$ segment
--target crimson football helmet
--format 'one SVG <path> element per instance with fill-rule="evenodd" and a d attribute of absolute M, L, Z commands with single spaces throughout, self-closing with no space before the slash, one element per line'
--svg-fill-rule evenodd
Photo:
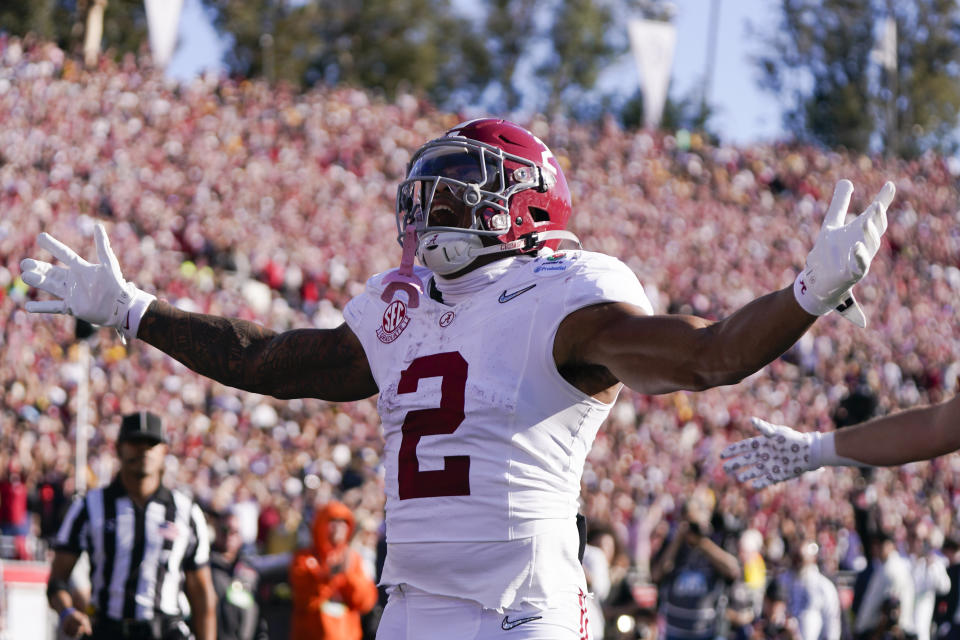
<path fill-rule="evenodd" d="M 565 228 L 572 211 L 570 192 L 559 164 L 546 145 L 526 129 L 505 120 L 486 118 L 465 122 L 449 130 L 441 137 L 427 143 L 415 152 L 409 164 L 406 178 L 397 189 L 396 216 L 400 239 L 408 225 L 415 225 L 418 241 L 417 256 L 424 265 L 441 275 L 453 273 L 467 266 L 480 255 L 495 253 L 533 252 L 548 246 L 554 250 L 562 239 L 579 240 Z M 466 207 L 470 217 L 462 218 L 454 215 L 451 199 L 461 211 Z"/>

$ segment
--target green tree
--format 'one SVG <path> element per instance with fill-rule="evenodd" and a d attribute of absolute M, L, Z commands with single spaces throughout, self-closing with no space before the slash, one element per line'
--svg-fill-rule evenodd
<path fill-rule="evenodd" d="M 894 152 L 903 156 L 913 156 L 929 149 L 935 149 L 944 153 L 954 153 L 957 149 L 956 130 L 960 113 L 960 5 L 954 0 L 916 0 L 912 3 L 890 3 L 897 24 L 898 40 L 898 63 L 892 88 L 895 97 L 894 122 L 886 128 L 886 137 Z"/>
<path fill-rule="evenodd" d="M 628 97 L 618 94 L 620 86 L 599 86 L 604 72 L 618 63 L 628 54 L 627 19 L 661 10 L 667 4 L 661 0 L 487 0 L 482 6 L 486 16 L 485 42 L 491 57 L 492 76 L 486 97 L 489 105 L 495 110 L 512 111 L 518 109 L 565 113 L 579 119 L 594 119 L 604 113 L 621 111 Z"/>
<path fill-rule="evenodd" d="M 120 55 L 130 52 L 136 53 L 149 50 L 148 41 L 148 29 L 145 9 L 143 0 L 109 0 L 106 9 L 104 16 L 102 48 Z"/>
<path fill-rule="evenodd" d="M 497 97 L 490 101 L 502 110 L 513 111 L 520 106 L 523 94 L 520 88 L 523 83 L 522 79 L 516 77 L 517 66 L 528 56 L 531 43 L 537 39 L 536 18 L 536 0 L 490 0 L 486 9 L 486 20 L 485 24 L 487 49 L 489 53 L 491 70 L 490 79 Z"/>
<path fill-rule="evenodd" d="M 595 0 L 562 0 L 556 9 L 549 33 L 552 52 L 544 63 L 537 70 L 539 76 L 544 77 L 547 86 L 546 112 L 551 113 L 564 109 L 579 117 L 591 117 L 587 97 L 596 97 L 594 91 L 600 72 L 619 55 L 625 51 L 626 46 L 624 38 L 611 39 L 607 36 L 614 30 L 612 8 Z"/>
<path fill-rule="evenodd" d="M 293 3 L 282 0 L 254 0 L 240 3 L 227 0 L 204 0 L 213 11 L 218 28 L 233 40 L 227 62 L 235 72 L 250 76 L 265 76 L 301 85 L 309 85 L 319 81 L 350 84 L 380 89 L 391 95 L 401 88 L 422 93 L 442 103 L 455 91 L 477 90 L 488 82 L 490 71 L 487 55 L 478 30 L 471 21 L 453 11 L 448 0 L 315 0 Z"/>
<path fill-rule="evenodd" d="M 874 46 L 873 28 L 874 13 L 869 4 L 858 0 L 782 0 L 780 25 L 765 42 L 769 51 L 758 60 L 763 74 L 762 86 L 779 94 L 790 105 L 785 113 L 785 126 L 800 138 L 821 142 L 829 146 L 842 146 L 863 151 L 868 147 L 874 126 L 868 89 L 868 73 L 870 53 Z"/>
<path fill-rule="evenodd" d="M 40 1 L 33 3 L 23 2 L 15 0 L 0 0 L 0 24 L 5 32 L 21 36 L 27 33 L 34 33 L 46 39 L 55 39 L 54 16 L 55 3 L 50 1 L 44 2 Z"/>
<path fill-rule="evenodd" d="M 597 90 L 597 79 L 605 68 L 628 50 L 624 16 L 632 15 L 638 5 L 660 7 L 662 0 L 488 0 L 471 4 L 446 0 L 313 0 L 293 2 L 289 0 L 250 0 L 240 3 L 227 0 L 204 0 L 221 32 L 232 40 L 226 62 L 236 73 L 247 76 L 263 76 L 300 85 L 341 82 L 382 90 L 391 95 L 401 87 L 427 96 L 446 108 L 457 109 L 467 103 L 501 113 L 523 110 L 564 111 L 577 117 L 595 117 L 598 111 L 617 106 Z"/>
<path fill-rule="evenodd" d="M 960 6 L 952 0 L 919 0 L 909 3 L 849 0 L 781 0 L 779 29 L 765 39 L 765 53 L 758 58 L 762 86 L 780 95 L 787 105 L 785 124 L 798 138 L 864 152 L 882 142 L 888 152 L 909 156 L 931 148 L 950 152 L 956 145 L 953 131 L 957 125 L 960 93 Z M 898 64 L 896 70 L 883 69 L 875 59 L 880 21 L 891 15 L 898 25 Z"/>
<path fill-rule="evenodd" d="M 312 36 L 317 7 L 312 3 L 296 7 L 282 0 L 247 0 L 243 2 L 230 2 L 226 0 L 203 0 L 210 12 L 219 31 L 232 42 L 227 51 L 225 62 L 234 73 L 247 77 L 257 77 L 264 76 L 272 80 L 281 80 L 297 84 L 301 82 L 312 60 L 322 49 L 323 43 Z"/>
<path fill-rule="evenodd" d="M 0 0 L 0 27 L 4 32 L 21 37 L 31 33 L 45 40 L 53 41 L 66 48 L 82 40 L 83 21 L 87 2 L 67 2 L 55 0 L 38 0 L 34 2 L 24 2 L 16 0 Z"/>
<path fill-rule="evenodd" d="M 43 39 L 55 42 L 67 51 L 78 53 L 82 46 L 87 12 L 92 4 L 92 0 L 32 0 L 28 2 L 21 0 L 0 0 L 0 29 L 12 35 L 21 36 L 32 34 Z M 113 52 L 119 56 L 129 52 L 139 52 L 147 40 L 146 15 L 142 0 L 109 0 L 104 16 L 102 48 Z"/>

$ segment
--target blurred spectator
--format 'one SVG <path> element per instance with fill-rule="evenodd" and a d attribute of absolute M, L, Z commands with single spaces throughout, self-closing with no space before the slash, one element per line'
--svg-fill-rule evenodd
<path fill-rule="evenodd" d="M 865 636 L 871 640 L 912 640 L 915 636 L 907 632 L 901 627 L 900 623 L 902 619 L 901 604 L 897 598 L 893 597 L 888 597 L 883 600 L 880 609 L 879 620 L 874 630 Z"/>
<path fill-rule="evenodd" d="M 615 531 L 607 523 L 598 523 L 588 527 L 588 543 L 602 550 L 607 563 L 609 585 L 608 594 L 601 604 L 605 622 L 604 637 L 608 640 L 623 640 L 648 637 L 656 627 L 655 611 L 657 602 L 656 587 L 649 582 L 649 571 L 643 572 L 637 567 Z"/>
<path fill-rule="evenodd" d="M 0 534 L 14 538 L 14 559 L 25 560 L 32 559 L 26 544 L 26 537 L 30 532 L 31 525 L 30 516 L 27 507 L 28 488 L 22 479 L 20 464 L 14 460 L 9 463 L 6 474 L 0 482 Z"/>
<path fill-rule="evenodd" d="M 841 608 L 837 587 L 832 581 L 821 573 L 817 564 L 819 551 L 819 546 L 814 542 L 807 540 L 791 551 L 794 569 L 781 578 L 787 586 L 789 614 L 798 621 L 799 636 L 804 640 L 841 640 Z"/>
<path fill-rule="evenodd" d="M 876 396 L 865 380 L 860 379 L 852 390 L 839 403 L 833 415 L 833 420 L 837 428 L 856 425 L 871 419 L 875 414 L 878 403 Z"/>
<path fill-rule="evenodd" d="M 258 591 L 259 576 L 256 568 L 245 561 L 242 551 L 244 545 L 240 533 L 239 520 L 235 513 L 228 513 L 215 516 L 215 535 L 211 550 L 210 563 L 212 580 L 217 597 L 217 640 L 266 640 L 270 638 L 265 619 L 260 615 L 259 604 L 256 599 Z"/>
<path fill-rule="evenodd" d="M 925 522 L 920 522 L 908 530 L 909 549 L 915 588 L 915 628 L 917 640 L 930 640 L 937 596 L 947 595 L 951 587 L 951 580 L 947 573 L 947 560 L 940 552 L 942 534 Z"/>
<path fill-rule="evenodd" d="M 801 640 L 798 620 L 789 615 L 786 595 L 783 587 L 777 580 L 771 580 L 768 584 L 764 594 L 761 612 L 755 621 L 751 640 Z"/>
<path fill-rule="evenodd" d="M 883 562 L 881 556 L 881 540 L 875 535 L 869 538 L 865 565 L 856 575 L 853 590 L 853 597 L 850 609 L 854 619 L 854 628 L 861 614 L 868 590 L 876 575 L 882 573 Z"/>
<path fill-rule="evenodd" d="M 652 579 L 660 586 L 661 606 L 666 626 L 666 640 L 683 639 L 713 640 L 721 630 L 728 588 L 742 573 L 737 558 L 724 550 L 711 539 L 710 521 L 711 509 L 702 493 L 690 497 L 684 505 L 682 517 L 670 539 L 652 565 Z"/>
<path fill-rule="evenodd" d="M 726 611 L 727 622 L 731 631 L 726 636 L 732 640 L 746 640 L 752 637 L 754 629 L 754 625 L 758 618 L 762 604 L 763 592 L 761 591 L 759 604 L 755 598 L 753 590 L 743 580 L 739 580 L 731 587 L 729 600 Z"/>
<path fill-rule="evenodd" d="M 363 558 L 349 546 L 355 527 L 355 520 L 351 511 L 341 503 L 332 501 L 320 508 L 315 515 L 312 528 L 313 543 L 311 548 L 298 551 L 294 556 L 290 571 L 290 579 L 293 601 L 291 640 L 329 639 L 334 640 L 359 640 L 362 636 L 361 615 L 371 609 L 376 602 L 378 595 L 375 583 L 365 572 Z"/>
<path fill-rule="evenodd" d="M 592 639 L 603 640 L 604 636 L 605 621 L 603 606 L 609 595 L 611 586 L 610 577 L 610 563 L 613 558 L 613 533 L 601 526 L 590 528 L 583 554 L 582 562 L 589 592 L 594 596 L 588 599 L 586 605 L 589 624 L 589 635 Z"/>
<path fill-rule="evenodd" d="M 877 541 L 880 547 L 880 557 L 881 564 L 872 574 L 855 620 L 854 628 L 857 638 L 894 637 L 915 637 L 915 618 L 914 614 L 915 592 L 914 582 L 909 563 L 897 550 L 895 542 L 888 532 L 882 531 L 877 536 Z"/>
<path fill-rule="evenodd" d="M 767 581 L 766 564 L 763 557 L 763 538 L 760 532 L 753 528 L 744 530 L 740 536 L 738 544 L 738 550 L 739 560 L 743 569 L 743 584 L 748 590 L 746 595 L 750 598 L 753 610 L 759 610 L 760 604 Z"/>
<path fill-rule="evenodd" d="M 271 496 L 267 496 L 260 504 L 260 510 L 257 525 L 257 535 L 256 544 L 261 549 L 266 547 L 275 527 L 281 524 L 281 512 L 275 505 L 275 501 Z"/>
<path fill-rule="evenodd" d="M 947 574 L 951 584 L 948 593 L 937 598 L 936 605 L 935 619 L 937 623 L 937 637 L 946 640 L 960 640 L 960 543 L 955 537 L 946 537 L 943 546 L 943 551 L 947 564 Z"/>
<path fill-rule="evenodd" d="M 255 544 L 258 537 L 259 505 L 255 500 L 250 490 L 245 486 L 241 485 L 238 490 L 231 508 L 232 512 L 236 515 L 240 533 L 243 544 L 247 546 L 251 546 Z"/>
<path fill-rule="evenodd" d="M 63 513 L 67 507 L 68 501 L 64 491 L 65 478 L 60 470 L 51 470 L 39 481 L 33 492 L 32 498 L 28 503 L 34 513 L 38 514 L 40 526 L 39 534 L 42 539 L 51 539 L 56 533 L 62 518 Z"/>

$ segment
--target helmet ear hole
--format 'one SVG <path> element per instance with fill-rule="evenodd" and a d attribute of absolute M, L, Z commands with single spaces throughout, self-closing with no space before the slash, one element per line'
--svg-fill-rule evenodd
<path fill-rule="evenodd" d="M 528 209 L 534 222 L 550 222 L 550 216 L 548 212 L 542 208 L 530 206 Z"/>

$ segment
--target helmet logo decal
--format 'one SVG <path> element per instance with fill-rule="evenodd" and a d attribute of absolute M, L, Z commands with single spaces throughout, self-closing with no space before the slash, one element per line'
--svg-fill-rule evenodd
<path fill-rule="evenodd" d="M 397 339 L 409 323 L 410 319 L 407 314 L 406 305 L 400 300 L 395 300 L 388 305 L 383 314 L 381 326 L 376 331 L 378 339 L 385 344 L 391 343 Z"/>
<path fill-rule="evenodd" d="M 446 311 L 439 319 L 439 327 L 446 327 L 450 325 L 454 319 L 455 315 L 453 311 Z"/>

